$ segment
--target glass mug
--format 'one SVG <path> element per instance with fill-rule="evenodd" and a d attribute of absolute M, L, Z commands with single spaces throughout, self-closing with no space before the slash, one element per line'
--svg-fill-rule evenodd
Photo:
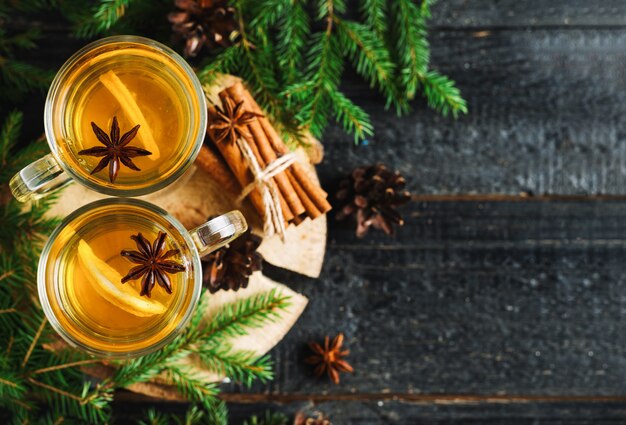
<path fill-rule="evenodd" d="M 51 153 L 27 166 L 12 178 L 10 185 L 13 195 L 21 202 L 39 198 L 71 181 L 76 181 L 98 192 L 118 196 L 139 196 L 158 190 L 170 184 L 183 174 L 193 162 L 200 150 L 206 129 L 207 113 L 206 100 L 200 83 L 190 66 L 173 50 L 153 40 L 135 36 L 114 36 L 91 43 L 74 54 L 60 69 L 53 81 L 46 100 L 44 119 L 45 132 Z M 106 148 L 103 137 L 123 145 L 128 158 L 106 161 L 103 152 Z M 137 127 L 135 134 L 124 142 L 124 135 Z"/>
<path fill-rule="evenodd" d="M 144 355 L 161 348 L 181 332 L 190 319 L 199 299 L 202 283 L 201 257 L 233 240 L 247 230 L 246 220 L 238 210 L 217 217 L 188 232 L 177 220 L 155 205 L 135 199 L 109 198 L 83 206 L 68 216 L 52 233 L 43 249 L 38 268 L 38 291 L 41 304 L 48 320 L 56 331 L 72 346 L 99 357 L 118 358 L 130 358 Z M 154 273 L 151 279 L 148 275 L 155 261 L 165 273 L 165 278 Z"/>

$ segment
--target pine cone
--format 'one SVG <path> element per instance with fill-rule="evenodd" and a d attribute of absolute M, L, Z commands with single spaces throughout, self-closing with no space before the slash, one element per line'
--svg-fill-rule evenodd
<path fill-rule="evenodd" d="M 253 272 L 261 270 L 263 257 L 256 251 L 262 241 L 262 238 L 251 233 L 249 228 L 245 233 L 236 239 L 228 245 L 217 250 L 204 257 L 202 260 L 204 266 L 203 281 L 204 286 L 207 287 L 210 293 L 214 293 L 220 290 L 236 290 L 247 287 L 249 279 Z"/>
<path fill-rule="evenodd" d="M 328 417 L 326 417 L 322 412 L 317 412 L 313 415 L 302 412 L 298 412 L 294 419 L 293 425 L 332 425 Z"/>
<path fill-rule="evenodd" d="M 172 29 L 177 36 L 186 40 L 184 54 L 188 57 L 195 57 L 205 44 L 210 49 L 230 46 L 235 42 L 239 34 L 239 28 L 234 8 L 228 4 L 228 0 L 175 0 L 175 5 L 179 10 L 173 12 L 168 15 L 168 19 L 172 25 Z"/>
<path fill-rule="evenodd" d="M 410 192 L 402 190 L 406 182 L 399 172 L 389 171 L 383 163 L 374 165 L 358 167 L 352 171 L 351 175 L 341 182 L 335 198 L 344 206 L 339 206 L 336 220 L 343 220 L 351 216 L 355 216 L 357 222 L 356 235 L 363 238 L 371 226 L 380 229 L 387 234 L 394 234 L 393 224 L 403 225 L 404 221 L 395 208 L 405 204 L 410 200 Z"/>

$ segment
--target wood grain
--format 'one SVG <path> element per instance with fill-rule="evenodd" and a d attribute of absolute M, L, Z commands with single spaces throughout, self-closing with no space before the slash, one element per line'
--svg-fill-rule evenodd
<path fill-rule="evenodd" d="M 392 111 L 384 111 L 380 97 L 352 78 L 345 85 L 346 93 L 370 113 L 375 127 L 375 135 L 363 145 L 355 146 L 349 136 L 336 126 L 330 127 L 323 138 L 327 156 L 320 169 L 323 183 L 328 183 L 358 165 L 381 161 L 396 167 L 408 177 L 410 189 L 419 194 L 499 194 L 516 195 L 521 193 L 569 195 L 624 194 L 626 189 L 626 122 L 622 118 L 626 113 L 626 79 L 622 77 L 626 64 L 626 57 L 621 46 L 626 45 L 626 30 L 502 30 L 480 35 L 465 31 L 446 30 L 431 34 L 434 68 L 456 80 L 468 102 L 469 114 L 458 119 L 444 118 L 426 108 L 421 98 L 414 103 L 414 112 L 399 120 Z"/>
<path fill-rule="evenodd" d="M 466 28 L 504 27 L 509 28 L 549 27 L 616 26 L 623 27 L 626 22 L 626 3 L 620 0 L 606 0 L 599 2 L 593 2 L 582 0 L 527 0 L 523 1 L 515 0 L 500 0 L 496 1 L 484 0 L 448 0 L 437 3 L 432 9 L 433 15 L 430 23 L 431 29 L 443 27 Z"/>
<path fill-rule="evenodd" d="M 272 394 L 460 394 L 518 396 L 623 396 L 624 388 L 620 371 L 626 370 L 626 355 L 621 336 L 626 329 L 622 319 L 625 303 L 623 259 L 626 254 L 626 202 L 550 201 L 522 202 L 420 202 L 405 211 L 408 226 L 394 238 L 375 235 L 365 242 L 356 239 L 350 230 L 333 223 L 321 283 L 313 285 L 297 276 L 290 279 L 277 269 L 273 277 L 304 293 L 311 301 L 303 319 L 272 353 L 277 362 L 277 379 L 264 389 Z M 343 377 L 341 387 L 311 379 L 310 370 L 301 363 L 307 352 L 305 341 L 343 330 L 356 374 Z"/>
<path fill-rule="evenodd" d="M 626 101 L 626 53 L 626 4 L 621 0 L 590 1 L 574 0 L 445 0 L 434 5 L 430 36 L 433 67 L 456 80 L 469 104 L 470 114 L 455 121 L 430 112 L 420 98 L 414 102 L 414 113 L 400 119 L 382 107 L 382 99 L 349 70 L 342 89 L 373 116 L 376 135 L 359 147 L 335 125 L 324 134 L 325 160 L 319 170 L 322 183 L 332 194 L 338 178 L 357 165 L 382 161 L 406 174 L 417 202 L 405 210 L 407 225 L 394 239 L 376 235 L 357 241 L 348 224 L 331 223 L 326 261 L 319 281 L 268 267 L 265 272 L 311 299 L 307 311 L 287 338 L 272 352 L 276 365 L 276 382 L 246 391 L 235 385 L 225 386 L 234 425 L 268 408 L 289 413 L 312 404 L 331 415 L 335 424 L 551 424 L 623 424 L 626 420 L 624 317 L 626 306 L 624 263 L 626 256 Z M 340 388 L 313 380 L 301 361 L 307 354 L 306 341 L 344 330 L 357 374 L 345 377 Z M 45 37 L 32 56 L 46 67 L 58 67 L 82 42 L 69 39 L 57 30 Z M 43 101 L 34 97 L 27 105 L 26 140 L 40 135 Z M 122 422 L 155 403 L 119 395 L 115 410 Z M 158 408 L 182 413 L 187 406 L 167 402 Z"/>

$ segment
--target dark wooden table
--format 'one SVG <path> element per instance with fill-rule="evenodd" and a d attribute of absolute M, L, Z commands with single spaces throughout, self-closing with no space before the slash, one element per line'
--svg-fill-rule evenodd
<path fill-rule="evenodd" d="M 403 211 L 408 222 L 396 237 L 377 235 L 359 241 L 348 226 L 331 221 L 324 270 L 318 281 L 268 267 L 265 272 L 310 297 L 310 305 L 288 336 L 271 353 L 276 363 L 276 380 L 248 391 L 234 385 L 224 387 L 234 424 L 269 407 L 289 413 L 313 405 L 329 414 L 335 424 L 620 424 L 626 421 L 626 105 L 626 3 L 622 0 L 445 0 L 435 6 L 431 30 L 434 66 L 457 81 L 471 112 L 457 121 L 440 117 L 416 102 L 413 114 L 400 120 L 382 108 L 383 101 L 355 79 L 348 79 L 345 89 L 372 114 L 377 132 L 367 145 L 357 146 L 339 128 L 331 128 L 324 137 L 327 158 L 318 170 L 325 186 L 332 189 L 341 175 L 357 165 L 381 161 L 404 172 L 417 199 Z M 310 369 L 302 365 L 306 341 L 343 330 L 356 374 L 344 377 L 340 386 L 312 379 Z M 186 406 L 120 393 L 115 408 L 118 417 L 135 416 L 149 405 L 182 412 Z M 42 43 L 60 61 L 82 43 L 68 40 L 59 46 L 54 36 Z"/>

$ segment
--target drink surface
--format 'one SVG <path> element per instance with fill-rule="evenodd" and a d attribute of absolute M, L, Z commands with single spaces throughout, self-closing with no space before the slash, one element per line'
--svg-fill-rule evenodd
<path fill-rule="evenodd" d="M 137 43 L 122 41 L 103 45 L 86 53 L 70 66 L 57 94 L 52 111 L 57 151 L 68 166 L 86 180 L 105 186 L 127 189 L 139 189 L 163 181 L 188 161 L 195 148 L 200 126 L 199 119 L 201 104 L 195 93 L 192 80 L 176 60 L 155 48 Z M 92 171 L 103 158 L 77 154 L 82 150 L 104 145 L 96 137 L 91 125 L 92 121 L 108 135 L 115 116 L 118 120 L 121 135 L 140 124 L 137 134 L 128 145 L 151 151 L 152 155 L 133 157 L 132 161 L 142 171 L 136 171 L 122 164 L 114 184 L 110 181 L 108 167 L 91 175 Z"/>
<path fill-rule="evenodd" d="M 168 337 L 181 325 L 184 317 L 194 299 L 193 256 L 179 232 L 161 216 L 150 211 L 130 205 L 109 205 L 80 216 L 64 227 L 51 246 L 45 271 L 47 299 L 62 334 L 78 345 L 84 345 L 93 351 L 110 352 L 126 352 L 144 349 Z M 142 278 L 121 283 L 122 278 L 136 265 L 120 254 L 122 250 L 137 250 L 136 244 L 130 237 L 140 232 L 150 242 L 154 241 L 160 232 L 166 233 L 164 252 L 176 249 L 180 252 L 167 259 L 185 266 L 183 273 L 167 274 L 171 282 L 171 295 L 157 284 L 152 288 L 150 297 L 140 295 Z"/>

